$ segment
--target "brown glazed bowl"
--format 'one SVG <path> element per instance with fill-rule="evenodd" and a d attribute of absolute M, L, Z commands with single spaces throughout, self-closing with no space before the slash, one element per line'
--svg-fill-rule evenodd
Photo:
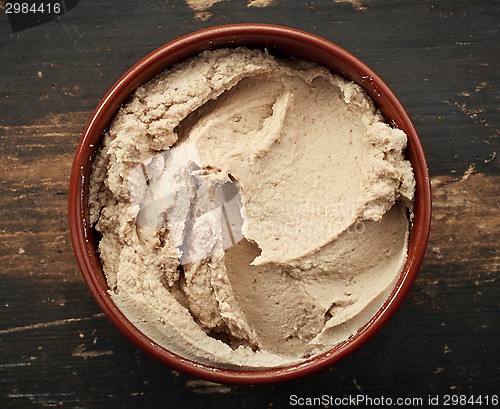
<path fill-rule="evenodd" d="M 172 368 L 209 381 L 238 384 L 272 383 L 296 378 L 311 374 L 332 365 L 351 354 L 370 339 L 383 326 L 399 307 L 412 286 L 423 261 L 429 234 L 431 214 L 431 196 L 429 175 L 423 148 L 410 119 L 399 101 L 386 84 L 366 65 L 348 52 L 327 40 L 308 33 L 285 27 L 259 24 L 241 24 L 215 27 L 196 32 L 174 40 L 152 52 L 132 67 L 114 84 L 101 101 L 86 126 L 74 159 L 69 188 L 69 223 L 72 242 L 78 263 L 89 289 L 108 318 L 123 334 L 142 350 Z M 175 354 L 148 338 L 129 322 L 110 297 L 97 250 L 97 237 L 88 222 L 88 183 L 93 161 L 105 130 L 118 110 L 127 100 L 136 88 L 170 67 L 208 49 L 238 46 L 266 49 L 273 54 L 293 57 L 314 62 L 358 84 L 366 90 L 388 121 L 405 132 L 408 136 L 407 157 L 413 165 L 416 179 L 416 193 L 414 207 L 414 218 L 411 227 L 408 258 L 395 289 L 372 319 L 352 337 L 328 351 L 300 363 L 286 367 L 260 370 L 223 369 L 198 363 Z"/>

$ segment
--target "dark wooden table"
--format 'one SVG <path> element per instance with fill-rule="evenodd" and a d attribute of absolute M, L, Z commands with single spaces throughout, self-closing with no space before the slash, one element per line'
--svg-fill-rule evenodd
<path fill-rule="evenodd" d="M 62 407 L 67 408 L 289 408 L 291 393 L 303 397 L 365 395 L 371 397 L 424 397 L 450 394 L 491 395 L 500 393 L 499 225 L 500 33 L 500 5 L 499 1 L 377 0 L 338 2 L 331 0 L 277 0 L 262 7 L 249 7 L 245 0 L 225 0 L 204 10 L 199 1 L 167 0 L 137 1 L 82 0 L 76 7 L 58 19 L 13 35 L 4 12 L 6 1 L 0 1 L 0 109 L 1 165 L 0 330 L 0 408 Z M 145 355 L 121 336 L 100 311 L 83 282 L 72 252 L 68 231 L 66 198 L 72 157 L 85 124 L 96 104 L 118 77 L 142 56 L 175 37 L 204 27 L 235 22 L 265 22 L 291 26 L 323 36 L 351 51 L 374 69 L 398 95 L 412 117 L 427 152 L 432 177 L 434 206 L 432 233 L 424 266 L 408 299 L 389 324 L 364 348 L 329 370 L 301 380 L 270 386 L 239 387 L 213 384 L 172 371 Z"/>

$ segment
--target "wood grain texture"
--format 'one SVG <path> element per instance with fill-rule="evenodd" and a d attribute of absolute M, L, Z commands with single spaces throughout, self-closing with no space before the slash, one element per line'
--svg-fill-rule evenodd
<path fill-rule="evenodd" d="M 6 18 L 0 18 L 0 146 L 2 161 L 0 184 L 0 408 L 62 407 L 67 408 L 240 408 L 288 408 L 290 393 L 306 396 L 365 394 L 372 396 L 423 396 L 448 393 L 500 393 L 500 331 L 498 226 L 500 97 L 500 47 L 498 41 L 500 10 L 498 1 L 390 1 L 276 0 L 267 7 L 248 7 L 245 0 L 215 2 L 200 19 L 184 0 L 122 2 L 87 0 L 59 19 L 12 36 Z M 425 263 L 410 296 L 388 325 L 365 347 L 333 368 L 305 379 L 273 386 L 241 387 L 212 384 L 170 370 L 140 352 L 116 331 L 98 308 L 82 280 L 72 252 L 67 225 L 67 187 L 73 154 L 83 129 L 94 107 L 114 81 L 142 56 L 175 37 L 210 25 L 253 21 L 288 25 L 318 34 L 346 48 L 370 65 L 397 94 L 413 119 L 425 147 L 432 176 L 434 208 L 431 236 Z"/>

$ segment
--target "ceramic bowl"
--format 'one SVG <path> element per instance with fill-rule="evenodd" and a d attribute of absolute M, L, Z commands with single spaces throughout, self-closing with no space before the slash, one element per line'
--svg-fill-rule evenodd
<path fill-rule="evenodd" d="M 240 24 L 215 27 L 192 33 L 172 41 L 149 54 L 132 67 L 114 84 L 101 101 L 92 115 L 84 131 L 74 159 L 69 189 L 69 224 L 74 251 L 85 281 L 99 305 L 111 322 L 128 338 L 140 348 L 170 367 L 193 376 L 216 382 L 243 384 L 269 383 L 293 379 L 310 374 L 330 366 L 351 354 L 369 340 L 389 319 L 399 307 L 410 289 L 422 264 L 429 234 L 431 214 L 431 198 L 429 174 L 423 149 L 415 129 L 407 113 L 395 95 L 376 73 L 354 56 L 340 47 L 318 36 L 286 27 L 256 24 Z M 413 219 L 410 233 L 408 258 L 395 288 L 374 317 L 353 336 L 326 352 L 306 360 L 302 363 L 281 368 L 258 370 L 243 370 L 227 369 L 201 364 L 173 353 L 146 336 L 129 322 L 110 297 L 97 250 L 98 240 L 88 221 L 88 183 L 93 159 L 100 144 L 103 134 L 118 110 L 127 100 L 134 90 L 163 71 L 208 49 L 238 46 L 266 49 L 272 54 L 292 57 L 317 63 L 358 84 L 368 93 L 389 123 L 403 130 L 408 136 L 406 155 L 412 164 L 416 179 L 416 190 Z"/>

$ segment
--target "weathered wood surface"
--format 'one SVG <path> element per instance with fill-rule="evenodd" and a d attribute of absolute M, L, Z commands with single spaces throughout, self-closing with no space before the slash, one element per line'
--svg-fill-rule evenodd
<path fill-rule="evenodd" d="M 384 1 L 282 0 L 255 2 L 265 7 L 248 7 L 244 0 L 226 0 L 204 8 L 202 2 L 175 0 L 123 2 L 85 0 L 60 19 L 13 35 L 4 15 L 0 20 L 0 147 L 2 163 L 0 170 L 0 408 L 60 407 L 81 408 L 191 407 L 196 408 L 271 408 L 288 407 L 290 393 L 306 396 L 365 394 L 372 396 L 424 396 L 449 393 L 482 394 L 500 393 L 499 233 L 500 217 L 498 212 L 500 101 L 500 7 L 498 1 Z M 66 199 L 72 157 L 85 124 L 97 102 L 117 78 L 138 59 L 169 40 L 193 30 L 218 24 L 254 21 L 288 25 L 318 34 L 353 52 L 379 73 L 399 96 L 414 121 L 427 152 L 433 183 L 434 211 L 431 237 L 424 267 L 407 301 L 381 333 L 361 350 L 329 370 L 301 380 L 273 386 L 240 387 L 211 384 L 171 371 L 137 350 L 110 325 L 86 289 L 73 256 L 68 233 Z"/>

